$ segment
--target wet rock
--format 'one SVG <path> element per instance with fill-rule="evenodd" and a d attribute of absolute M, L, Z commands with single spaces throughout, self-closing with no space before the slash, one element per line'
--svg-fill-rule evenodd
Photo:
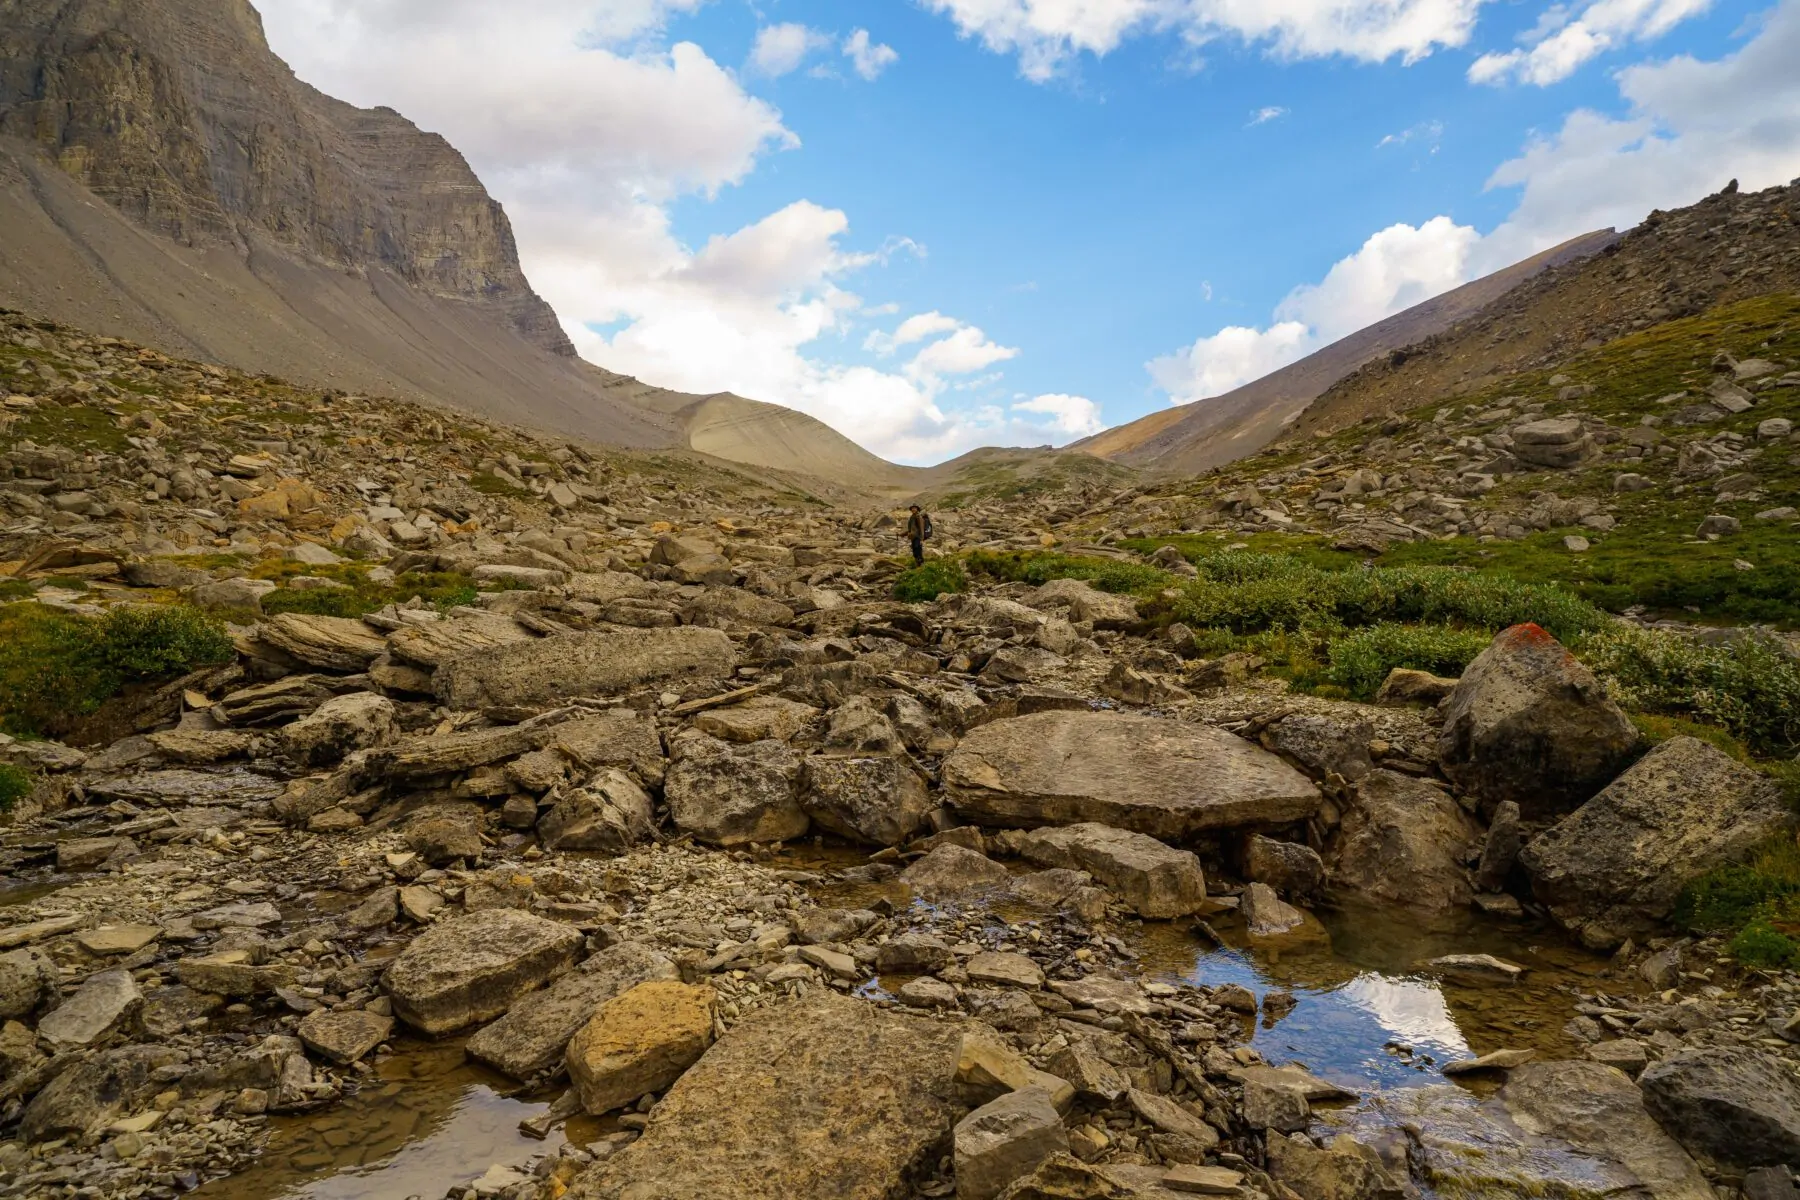
<path fill-rule="evenodd" d="M 385 972 L 382 986 L 393 1002 L 395 1015 L 418 1030 L 436 1037 L 502 1015 L 519 997 L 568 971 L 584 938 L 575 928 L 510 909 L 490 909 L 436 924 L 408 946 Z"/>
<path fill-rule="evenodd" d="M 336 697 L 325 702 L 311 713 L 283 729 L 280 736 L 283 749 L 290 757 L 307 766 L 327 766 L 336 764 L 352 752 L 388 744 L 398 737 L 396 710 L 392 700 L 365 692 Z"/>
<path fill-rule="evenodd" d="M 615 769 L 603 769 L 583 786 L 564 792 L 553 807 L 536 824 L 545 849 L 552 850 L 604 851 L 618 854 L 654 836 L 655 822 L 652 800 L 629 774 Z"/>
<path fill-rule="evenodd" d="M 1616 1069 L 1635 1080 L 1648 1065 L 1648 1052 L 1642 1043 L 1634 1039 L 1625 1038 L 1596 1043 L 1586 1048 L 1587 1057 L 1594 1061 Z"/>
<path fill-rule="evenodd" d="M 1306 1200 L 1401 1200 L 1409 1191 L 1387 1170 L 1376 1150 L 1345 1134 L 1333 1139 L 1328 1149 L 1322 1150 L 1301 1133 L 1269 1136 L 1267 1140 L 1267 1168 L 1270 1176 Z"/>
<path fill-rule="evenodd" d="M 1014 1181 L 1030 1174 L 1050 1155 L 1068 1150 L 1069 1144 L 1059 1115 L 1046 1091 L 1033 1087 L 1007 1094 L 973 1111 L 955 1126 L 953 1137 L 957 1200 L 991 1200 Z"/>
<path fill-rule="evenodd" d="M 602 1006 L 640 983 L 677 978 L 675 966 L 667 957 L 637 942 L 624 942 L 593 955 L 577 971 L 563 977 L 544 990 L 529 993 L 512 1006 L 504 1016 L 481 1029 L 467 1042 L 469 1056 L 521 1080 L 529 1080 L 560 1067 L 568 1043 L 595 1015 Z"/>
<path fill-rule="evenodd" d="M 711 989 L 668 980 L 656 980 L 638 984 L 604 1004 L 570 1041 L 566 1053 L 567 1068 L 586 1112 L 597 1115 L 607 1113 L 649 1093 L 660 1093 L 676 1082 L 712 1045 L 714 1029 L 714 994 Z"/>
<path fill-rule="evenodd" d="M 319 1009 L 307 1015 L 300 1023 L 296 1032 L 306 1049 L 333 1063 L 346 1066 L 360 1060 L 388 1038 L 394 1026 L 393 1018 L 358 1009 L 327 1010 Z"/>
<path fill-rule="evenodd" d="M 1638 743 L 1638 732 L 1596 678 L 1550 635 L 1535 625 L 1520 625 L 1505 631 L 1472 663 L 1445 704 L 1439 747 L 1442 770 L 1463 791 L 1479 798 L 1487 808 L 1512 799 L 1528 820 L 1573 810 L 1612 780 L 1629 760 Z"/>
<path fill-rule="evenodd" d="M 945 760 L 941 774 L 950 799 L 960 812 L 980 825 L 1026 827 L 1095 822 L 1168 840 L 1179 840 L 1212 829 L 1301 820 L 1315 812 L 1321 799 L 1317 789 L 1287 764 L 1243 740 L 1206 726 L 1129 714 L 1056 711 L 991 722 L 972 731 Z"/>
<path fill-rule="evenodd" d="M 922 778 L 908 760 L 893 754 L 874 757 L 813 756 L 805 760 L 800 779 L 800 803 L 817 827 L 855 841 L 882 847 L 898 845 L 918 831 L 936 806 Z"/>
<path fill-rule="evenodd" d="M 1010 877 L 1005 867 L 974 851 L 952 844 L 942 844 L 911 864 L 901 875 L 901 880 L 920 895 L 929 899 L 950 899 L 1005 887 Z"/>
<path fill-rule="evenodd" d="M 1283 902 L 1267 884 L 1251 883 L 1241 897 L 1240 906 L 1248 932 L 1253 936 L 1279 936 L 1304 927 L 1308 923 L 1305 913 Z"/>
<path fill-rule="evenodd" d="M 1303 1085 L 1271 1075 L 1247 1078 L 1244 1084 L 1243 1115 L 1246 1124 L 1253 1128 L 1292 1133 L 1304 1130 L 1310 1122 L 1310 1107 L 1306 1089 Z"/>
<path fill-rule="evenodd" d="M 1648 1067 L 1639 1078 L 1645 1107 L 1663 1129 L 1695 1156 L 1726 1168 L 1741 1169 L 1800 1162 L 1800 1082 L 1780 1059 L 1755 1047 L 1709 1046 L 1681 1050 Z"/>
<path fill-rule="evenodd" d="M 641 1139 L 580 1176 L 570 1194 L 576 1200 L 624 1200 L 628 1197 L 706 1197 L 712 1200 L 890 1200 L 928 1164 L 961 1111 L 955 1095 L 954 1079 L 959 1038 L 954 1025 L 872 1009 L 857 1000 L 816 991 L 803 1000 L 761 1009 L 731 1030 L 661 1099 Z"/>
<path fill-rule="evenodd" d="M 616 708 L 595 715 L 566 722 L 555 727 L 550 746 L 576 766 L 591 772 L 611 767 L 627 771 L 646 789 L 657 789 L 663 786 L 666 768 L 662 744 L 653 719 L 630 708 Z"/>
<path fill-rule="evenodd" d="M 1444 1075 L 1451 1078 L 1512 1070 L 1531 1061 L 1537 1053 L 1533 1048 L 1519 1049 L 1499 1049 L 1474 1058 L 1453 1060 L 1444 1064 L 1442 1070 Z"/>
<path fill-rule="evenodd" d="M 1637 1087 L 1623 1073 L 1596 1062 L 1529 1063 L 1512 1072 L 1499 1097 L 1509 1113 L 1527 1132 L 1561 1139 L 1581 1151 L 1610 1159 L 1629 1172 L 1656 1200 L 1712 1200 L 1712 1189 L 1691 1158 L 1650 1117 Z"/>
<path fill-rule="evenodd" d="M 1419 964 L 1421 969 L 1465 984 L 1508 984 L 1518 981 L 1526 972 L 1526 967 L 1486 954 L 1456 954 L 1436 957 Z"/>
<path fill-rule="evenodd" d="M 877 967 L 881 972 L 891 974 L 927 974 L 934 973 L 952 965 L 956 959 L 951 947 L 941 939 L 930 934 L 918 932 L 902 933 L 882 944 L 877 955 Z"/>
<path fill-rule="evenodd" d="M 153 1073 L 180 1060 L 180 1053 L 167 1047 L 136 1045 L 105 1051 L 92 1057 L 76 1061 L 45 1086 L 23 1111 L 18 1132 L 27 1143 L 43 1142 L 57 1137 L 80 1135 L 93 1126 L 118 1114 L 138 1109 L 160 1086 Z"/>
<path fill-rule="evenodd" d="M 1149 836 L 1094 823 L 1083 823 L 1057 828 L 1040 829 L 1024 835 L 1018 842 L 1020 856 L 1040 866 L 1084 870 L 1117 893 L 1143 917 L 1167 920 L 1197 912 L 1206 901 L 1206 883 L 1198 858 L 1190 852 L 1177 850 Z"/>
<path fill-rule="evenodd" d="M 439 698 L 454 708 L 475 709 L 492 706 L 527 706 L 551 703 L 573 697 L 614 695 L 653 685 L 692 679 L 715 679 L 727 677 L 736 668 L 736 654 L 729 637 L 717 630 L 693 628 L 642 629 L 627 634 L 597 633 L 568 634 L 489 648 L 449 658 L 438 668 L 436 687 Z"/>
<path fill-rule="evenodd" d="M 1512 872 L 1524 843 L 1520 810 L 1516 803 L 1510 800 L 1501 803 L 1494 811 L 1474 881 L 1476 888 L 1483 893 L 1492 893 L 1501 891 Z"/>
<path fill-rule="evenodd" d="M 1302 844 L 1274 840 L 1258 834 L 1251 837 L 1246 848 L 1244 870 L 1246 879 L 1266 884 L 1291 897 L 1306 898 L 1317 894 L 1324 885 L 1326 874 L 1324 863 L 1316 851 Z"/>
<path fill-rule="evenodd" d="M 1791 826 L 1792 819 L 1772 782 L 1699 739 L 1680 737 L 1662 743 L 1579 810 L 1528 844 L 1520 856 L 1535 894 L 1559 921 L 1592 947 L 1606 948 L 1655 928 L 1670 915 L 1684 885 L 1704 872 L 1747 855 L 1755 846 Z"/>
<path fill-rule="evenodd" d="M 701 841 L 721 847 L 780 842 L 800 837 L 810 825 L 810 819 L 799 803 L 796 786 L 802 763 L 786 744 L 770 740 L 739 747 L 692 731 L 681 735 L 671 744 L 672 762 L 667 775 L 666 794 L 672 818 L 678 828 Z"/>
<path fill-rule="evenodd" d="M 36 950 L 20 949 L 0 955 L 0 1021 L 8 1021 L 31 1016 L 60 995 L 60 974 L 54 962 Z"/>
<path fill-rule="evenodd" d="M 112 969 L 90 975 L 75 992 L 38 1022 L 37 1033 L 43 1041 L 59 1049 L 92 1045 L 122 1027 L 143 1003 L 142 993 L 128 970 Z"/>
<path fill-rule="evenodd" d="M 1420 780 L 1385 770 L 1373 771 L 1359 783 L 1328 856 L 1334 885 L 1385 901 L 1433 910 L 1466 909 L 1474 895 L 1462 864 L 1478 834 L 1473 822 L 1447 794 Z"/>
<path fill-rule="evenodd" d="M 1264 747 L 1296 765 L 1314 780 L 1324 781 L 1334 774 L 1352 783 L 1374 769 L 1368 747 L 1375 734 L 1373 724 L 1363 720 L 1343 720 L 1311 714 L 1292 714 L 1276 722 L 1262 732 L 1261 741 Z"/>

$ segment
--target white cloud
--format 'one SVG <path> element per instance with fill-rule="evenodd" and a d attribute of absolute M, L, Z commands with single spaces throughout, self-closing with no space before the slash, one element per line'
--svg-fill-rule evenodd
<path fill-rule="evenodd" d="M 798 23 L 784 23 L 764 27 L 758 30 L 750 57 L 750 64 L 753 70 L 767 77 L 776 78 L 797 70 L 813 52 L 831 44 L 831 37 Z"/>
<path fill-rule="evenodd" d="M 1320 283 L 1296 288 L 1275 308 L 1274 321 L 1264 329 L 1234 325 L 1147 365 L 1154 383 L 1178 405 L 1221 395 L 1293 362 L 1342 337 L 1465 282 L 1468 261 L 1479 238 L 1475 230 L 1439 216 L 1416 227 L 1400 223 L 1371 236 L 1358 251 L 1335 264 Z"/>
<path fill-rule="evenodd" d="M 1094 435 L 1108 427 L 1102 418 L 1099 406 L 1090 399 L 1073 394 L 1041 394 L 1031 399 L 1014 403 L 1010 407 L 1012 414 L 1036 414 L 1048 418 L 1047 427 L 1055 436 L 1051 440 L 1059 442 Z"/>
<path fill-rule="evenodd" d="M 1278 119 L 1286 115 L 1289 110 L 1284 107 L 1276 106 L 1266 106 L 1254 111 L 1247 126 L 1254 127 Z"/>
<path fill-rule="evenodd" d="M 948 375 L 965 375 L 981 371 L 997 363 L 1015 358 L 1019 352 L 1016 348 L 1001 346 L 989 340 L 982 330 L 975 326 L 963 325 L 950 335 L 923 347 L 907 366 L 907 373 L 917 379 L 929 381 Z"/>
<path fill-rule="evenodd" d="M 898 61 L 899 54 L 890 46 L 873 42 L 867 29 L 857 29 L 843 44 L 842 53 L 850 59 L 855 70 L 865 81 L 874 81 L 890 66 Z"/>
<path fill-rule="evenodd" d="M 1597 0 L 1572 19 L 1558 9 L 1546 14 L 1525 39 L 1527 45 L 1509 52 L 1483 54 L 1468 68 L 1469 81 L 1479 84 L 1502 84 L 1510 81 L 1545 86 L 1565 80 L 1588 61 L 1624 42 L 1649 40 L 1660 36 L 1681 22 L 1706 11 L 1713 0 Z"/>
<path fill-rule="evenodd" d="M 1382 61 L 1397 56 L 1410 63 L 1440 48 L 1466 43 L 1483 0 L 925 0 L 928 7 L 951 17 L 964 37 L 978 37 L 992 52 L 1018 55 L 1022 74 L 1039 83 L 1054 77 L 1082 52 L 1104 57 L 1132 36 L 1175 33 L 1192 49 L 1224 36 L 1263 46 L 1276 57 L 1293 58 L 1342 56 L 1364 61 Z"/>
<path fill-rule="evenodd" d="M 1417 124 L 1398 133 L 1384 135 L 1375 148 L 1380 149 L 1395 145 L 1404 145 L 1417 140 L 1432 143 L 1432 152 L 1436 153 L 1436 144 L 1445 129 L 1441 121 L 1432 120 Z"/>
<path fill-rule="evenodd" d="M 898 347 L 915 343 L 937 334 L 953 332 L 961 327 L 961 322 L 938 312 L 934 311 L 909 317 L 901 323 L 891 335 L 876 331 L 871 333 L 865 341 L 865 348 L 885 356 L 893 354 Z"/>

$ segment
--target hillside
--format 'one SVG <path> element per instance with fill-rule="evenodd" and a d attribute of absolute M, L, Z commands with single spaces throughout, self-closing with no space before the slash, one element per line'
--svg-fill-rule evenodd
<path fill-rule="evenodd" d="M 164 0 L 126 6 L 102 0 L 9 0 L 0 23 L 0 304 L 164 350 L 333 389 L 439 402 L 483 417 L 622 446 L 692 448 L 730 461 L 813 475 L 852 487 L 904 488 L 910 476 L 810 417 L 775 405 L 665 391 L 584 363 L 521 270 L 508 217 L 453 147 L 386 108 L 363 111 L 301 83 L 268 47 L 256 11 L 243 0 Z"/>
<path fill-rule="evenodd" d="M 1415 306 L 1346 337 L 1301 360 L 1225 395 L 1153 413 L 1075 444 L 1074 448 L 1166 475 L 1193 475 L 1252 454 L 1272 441 L 1316 396 L 1359 367 L 1427 338 L 1485 308 L 1537 274 L 1594 255 L 1616 237 L 1610 230 L 1577 237 L 1538 255 Z"/>

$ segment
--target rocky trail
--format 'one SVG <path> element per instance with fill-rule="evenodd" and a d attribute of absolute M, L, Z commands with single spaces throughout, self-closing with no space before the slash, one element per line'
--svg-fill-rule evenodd
<path fill-rule="evenodd" d="M 1193 1195 L 1340 1200 L 1410 1197 L 1793 1198 L 1800 1151 L 1800 976 L 1756 969 L 1669 924 L 1692 880 L 1793 835 L 1794 817 L 1771 775 L 1688 730 L 1651 742 L 1594 671 L 1537 623 L 1506 621 L 1455 678 L 1396 668 L 1370 704 L 1296 688 L 1250 648 L 1214 653 L 1161 594 L 1196 572 L 1179 547 L 1128 550 L 1129 534 L 1177 537 L 1192 491 L 1076 488 L 981 500 L 938 514 L 933 567 L 1053 549 L 1068 570 L 1147 572 L 1148 587 L 971 572 L 929 599 L 905 600 L 896 514 L 699 459 L 556 443 L 386 400 L 306 392 L 12 316 L 5 319 L 0 616 L 14 650 L 0 692 L 15 729 L 0 757 L 23 787 L 0 838 L 0 1195 L 26 1197 L 384 1197 L 622 1200 L 1160 1200 Z M 1218 486 L 1205 523 L 1239 536 L 1281 521 Z M 1560 443 L 1514 428 L 1511 448 L 1549 444 L 1582 459 L 1600 442 L 1582 426 Z"/>

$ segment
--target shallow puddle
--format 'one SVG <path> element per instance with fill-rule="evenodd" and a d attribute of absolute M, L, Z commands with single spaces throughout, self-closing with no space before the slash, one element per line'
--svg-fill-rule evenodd
<path fill-rule="evenodd" d="M 403 1044 L 358 1094 L 323 1113 L 271 1119 L 269 1144 L 256 1164 L 243 1172 L 210 1183 L 191 1194 L 209 1200 L 436 1200 L 454 1186 L 469 1184 L 496 1163 L 518 1166 L 534 1154 L 554 1151 L 564 1140 L 560 1129 L 546 1141 L 530 1140 L 519 1131 L 519 1121 L 545 1112 L 549 1096 L 527 1101 L 501 1095 L 509 1081 L 466 1062 L 461 1042 L 437 1044 Z"/>

